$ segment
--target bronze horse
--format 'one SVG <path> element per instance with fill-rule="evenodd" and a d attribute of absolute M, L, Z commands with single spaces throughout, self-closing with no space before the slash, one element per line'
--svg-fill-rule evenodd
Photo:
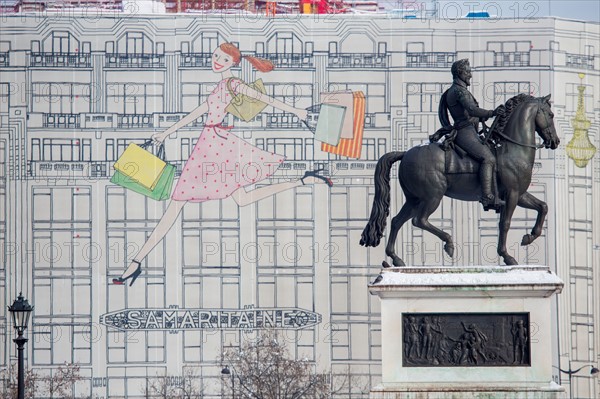
<path fill-rule="evenodd" d="M 464 201 L 477 201 L 481 193 L 476 162 L 468 158 L 464 162 L 472 162 L 470 173 L 458 173 L 450 174 L 446 172 L 446 153 L 439 143 L 414 147 L 405 152 L 390 152 L 380 158 L 375 171 L 375 195 L 369 222 L 362 233 L 360 245 L 377 247 L 384 232 L 390 205 L 390 169 L 395 162 L 400 161 L 398 176 L 406 200 L 400 211 L 392 220 L 386 251 L 386 255 L 392 258 L 394 266 L 405 266 L 404 262 L 395 252 L 395 243 L 399 229 L 411 218 L 413 225 L 430 232 L 445 242 L 444 249 L 451 258 L 454 253 L 454 243 L 451 235 L 432 225 L 428 219 L 438 207 L 444 196 Z M 541 136 L 545 148 L 556 149 L 560 142 L 555 129 L 549 96 L 538 98 L 521 94 L 507 101 L 505 115 L 499 117 L 491 134 L 497 158 L 498 195 L 507 203 L 500 211 L 499 236 L 497 251 L 507 265 L 516 265 L 517 261 L 506 251 L 506 239 L 516 205 L 537 211 L 537 220 L 531 232 L 523 237 L 521 245 L 528 245 L 541 235 L 544 221 L 548 211 L 547 204 L 527 192 L 531 179 L 536 150 L 536 132 Z"/>

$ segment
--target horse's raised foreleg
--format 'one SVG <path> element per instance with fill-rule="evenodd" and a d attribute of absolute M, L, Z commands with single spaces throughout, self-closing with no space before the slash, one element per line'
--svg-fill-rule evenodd
<path fill-rule="evenodd" d="M 523 246 L 531 244 L 535 239 L 541 236 L 543 226 L 548 210 L 547 204 L 526 191 L 519 199 L 518 206 L 525 208 L 530 209 L 536 210 L 538 212 L 536 221 L 534 226 L 530 234 L 524 235 L 521 244 Z"/>
<path fill-rule="evenodd" d="M 394 266 L 405 266 L 405 264 L 401 258 L 395 253 L 395 244 L 397 237 L 399 231 L 403 224 L 415 215 L 416 211 L 415 202 L 407 201 L 403 206 L 398 214 L 392 219 L 391 226 L 390 234 L 388 240 L 386 248 L 386 255 L 392 258 Z"/>
<path fill-rule="evenodd" d="M 515 192 L 509 192 L 506 199 L 506 203 L 501 212 L 499 226 L 498 253 L 503 259 L 506 265 L 516 265 L 519 263 L 507 252 L 506 247 L 507 235 L 510 228 L 512 218 L 519 199 L 518 192 L 514 191 Z"/>
<path fill-rule="evenodd" d="M 432 225 L 428 220 L 429 216 L 437 209 L 441 201 L 442 197 L 435 197 L 424 200 L 421 203 L 418 210 L 417 216 L 413 218 L 413 225 L 429 232 L 435 235 L 443 241 L 445 242 L 444 249 L 449 256 L 453 258 L 454 250 L 454 244 L 451 235 Z"/>

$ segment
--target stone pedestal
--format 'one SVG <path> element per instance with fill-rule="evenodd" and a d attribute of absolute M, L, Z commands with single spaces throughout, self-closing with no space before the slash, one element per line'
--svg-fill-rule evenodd
<path fill-rule="evenodd" d="M 370 293 L 381 298 L 382 341 L 382 384 L 371 389 L 371 399 L 499 399 L 556 399 L 562 397 L 563 388 L 552 381 L 552 334 L 555 330 L 551 324 L 552 296 L 562 290 L 563 282 L 545 266 L 521 266 L 507 267 L 492 266 L 488 267 L 408 267 L 383 269 L 379 278 L 369 286 Z"/>

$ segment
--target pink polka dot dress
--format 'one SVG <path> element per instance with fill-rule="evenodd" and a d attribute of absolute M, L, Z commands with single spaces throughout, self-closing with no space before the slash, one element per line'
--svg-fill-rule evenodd
<path fill-rule="evenodd" d="M 206 116 L 206 123 L 174 189 L 172 196 L 172 200 L 183 201 L 200 202 L 210 200 L 227 198 L 235 191 L 243 187 L 254 184 L 266 179 L 272 175 L 285 159 L 283 156 L 263 150 L 248 143 L 221 125 L 227 113 L 226 108 L 232 98 L 227 87 L 227 79 L 223 79 L 207 98 L 208 106 L 208 112 Z M 239 79 L 234 79 L 230 85 L 235 93 L 241 83 Z"/>

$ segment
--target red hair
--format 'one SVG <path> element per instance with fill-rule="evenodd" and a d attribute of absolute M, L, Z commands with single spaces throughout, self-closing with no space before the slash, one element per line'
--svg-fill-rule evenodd
<path fill-rule="evenodd" d="M 246 59 L 256 69 L 261 72 L 269 72 L 274 69 L 274 65 L 268 60 L 250 56 L 242 56 L 240 50 L 234 45 L 230 43 L 224 43 L 219 46 L 221 50 L 233 58 L 234 65 L 238 65 L 242 58 Z"/>

